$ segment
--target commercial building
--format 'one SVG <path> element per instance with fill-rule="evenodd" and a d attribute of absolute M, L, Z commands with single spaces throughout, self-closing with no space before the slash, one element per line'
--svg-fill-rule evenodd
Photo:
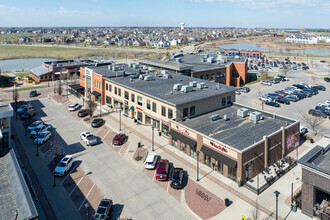
<path fill-rule="evenodd" d="M 147 59 L 139 60 L 139 65 L 140 63 L 145 70 L 151 68 L 157 71 L 167 71 L 170 73 L 175 73 L 184 75 L 200 79 L 216 82 L 222 83 L 222 84 L 240 87 L 242 85 L 246 83 L 247 75 L 247 61 L 246 57 L 242 57 L 228 56 L 220 52 L 209 51 L 206 51 L 193 54 L 178 55 L 173 58 L 166 61 L 157 60 L 151 59 Z"/>
<path fill-rule="evenodd" d="M 305 155 L 298 161 L 302 166 L 302 190 L 301 209 L 303 213 L 311 217 L 317 216 L 322 219 L 330 219 L 330 144 L 325 147 L 317 146 L 315 147 Z"/>
<path fill-rule="evenodd" d="M 197 158 L 197 152 L 200 152 L 199 157 L 199 162 L 203 163 L 227 177 L 242 184 L 251 179 L 263 171 L 267 167 L 278 161 L 284 157 L 298 146 L 300 137 L 299 130 L 299 121 L 295 121 L 287 118 L 234 103 L 234 104 L 221 109 L 181 121 L 177 121 L 171 120 L 169 124 L 170 129 L 169 143 L 193 158 Z M 227 102 L 223 98 L 222 103 Z"/>
<path fill-rule="evenodd" d="M 234 57 L 236 56 L 241 57 L 254 58 L 258 58 L 258 59 L 262 57 L 262 55 L 260 51 L 252 50 L 242 50 L 230 49 L 232 50 L 227 50 L 225 51 L 225 55 L 229 56 L 230 57 Z"/>
<path fill-rule="evenodd" d="M 14 112 L 12 106 L 9 104 L 3 104 L 5 105 L 0 104 L 0 146 L 0 150 L 5 149 L 11 148 L 11 144 L 10 140 L 11 136 L 11 117 L 12 117 Z"/>
<path fill-rule="evenodd" d="M 168 134 L 168 124 L 171 119 L 178 121 L 190 117 L 203 114 L 232 104 L 235 100 L 235 88 L 217 83 L 202 80 L 194 79 L 190 77 L 176 74 L 162 74 L 154 72 L 146 74 L 147 71 L 134 68 L 130 68 L 125 65 L 114 65 L 110 66 L 102 66 L 86 67 L 79 72 L 81 72 L 80 85 L 86 88 L 86 96 L 92 95 L 94 99 L 101 103 L 117 109 L 122 109 L 125 115 L 144 125 L 152 125 L 167 136 Z"/>

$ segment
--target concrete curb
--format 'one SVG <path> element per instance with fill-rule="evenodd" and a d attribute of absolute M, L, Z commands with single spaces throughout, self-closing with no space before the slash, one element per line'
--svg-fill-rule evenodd
<path fill-rule="evenodd" d="M 185 191 L 184 189 L 181 195 L 181 201 L 182 199 L 181 203 L 185 203 L 184 204 L 186 207 L 193 215 L 194 216 L 198 219 L 200 220 L 204 220 L 203 219 L 199 217 L 196 213 L 192 211 L 186 202 L 185 197 Z"/>

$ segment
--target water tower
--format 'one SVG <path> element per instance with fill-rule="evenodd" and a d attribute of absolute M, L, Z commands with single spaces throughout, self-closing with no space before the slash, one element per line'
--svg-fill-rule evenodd
<path fill-rule="evenodd" d="M 184 30 L 185 23 L 181 22 L 180 24 L 181 28 L 181 30 Z"/>

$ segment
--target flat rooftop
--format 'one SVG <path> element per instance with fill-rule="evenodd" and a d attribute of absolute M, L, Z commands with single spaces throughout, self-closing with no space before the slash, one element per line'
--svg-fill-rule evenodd
<path fill-rule="evenodd" d="M 139 69 L 130 68 L 126 65 L 122 64 L 120 65 L 118 64 L 114 66 L 120 67 L 120 69 L 116 71 L 108 67 L 112 65 L 101 65 L 103 64 L 96 66 L 88 66 L 88 69 L 92 69 L 93 71 L 94 72 L 103 76 L 104 77 L 111 78 L 120 77 L 124 75 L 125 74 L 129 75 L 141 72 L 141 73 L 145 73 L 145 70 L 140 70 L 139 72 Z"/>
<path fill-rule="evenodd" d="M 182 75 L 176 74 L 171 74 L 172 78 L 166 79 L 161 76 L 157 76 L 155 73 L 147 74 L 153 77 L 153 80 L 149 81 L 140 80 L 139 78 L 131 79 L 130 77 L 126 77 L 108 78 L 107 80 L 109 81 L 144 94 L 174 106 L 212 97 L 227 93 L 232 92 L 236 90 L 236 88 L 217 83 L 202 80 Z M 204 82 L 207 86 L 207 88 L 200 89 L 196 87 L 193 87 L 193 91 L 186 93 L 179 91 L 174 91 L 173 88 L 174 84 L 179 84 L 188 85 L 190 81 Z"/>
<path fill-rule="evenodd" d="M 170 69 L 170 70 L 182 72 L 181 71 L 191 70 L 193 67 L 192 65 L 183 63 L 176 63 L 170 60 L 168 61 L 164 61 L 153 59 L 141 59 L 143 60 L 139 60 L 139 63 L 143 65 L 147 65 L 156 66 L 160 68 Z"/>
<path fill-rule="evenodd" d="M 324 147 L 324 148 L 320 146 L 316 146 L 301 158 L 298 162 L 304 165 L 327 174 L 330 175 L 330 143 L 328 146 Z"/>
<path fill-rule="evenodd" d="M 79 61 L 80 60 L 58 60 L 60 61 L 56 61 L 44 62 L 44 64 L 49 65 L 53 65 L 55 67 L 62 67 L 79 66 L 88 65 L 87 63 Z"/>
<path fill-rule="evenodd" d="M 264 136 L 269 135 L 279 130 L 282 126 L 284 127 L 294 123 L 295 121 L 279 116 L 275 115 L 275 119 L 273 114 L 234 103 L 232 106 L 228 107 L 205 114 L 180 122 L 182 124 L 201 133 L 227 145 L 232 147 L 237 150 L 242 151 L 252 145 L 262 140 Z M 257 124 L 252 121 L 249 116 L 244 117 L 244 118 L 237 116 L 237 110 L 241 108 L 246 108 L 250 113 L 256 111 L 262 113 L 263 120 L 259 120 Z M 220 119 L 212 121 L 209 117 L 216 114 L 220 115 Z M 230 119 L 225 122 L 224 118 L 224 114 Z"/>

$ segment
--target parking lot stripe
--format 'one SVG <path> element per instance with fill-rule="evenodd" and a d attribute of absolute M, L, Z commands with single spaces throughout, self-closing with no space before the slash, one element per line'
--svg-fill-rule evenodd
<path fill-rule="evenodd" d="M 108 134 L 111 130 L 109 128 L 109 130 L 106 134 L 101 140 L 103 140 Z"/>
<path fill-rule="evenodd" d="M 153 182 L 155 179 L 156 171 L 155 169 L 153 177 Z"/>
<path fill-rule="evenodd" d="M 71 170 L 67 175 L 61 182 L 62 185 L 63 183 L 71 173 L 75 168 L 78 168 L 76 167 L 80 164 L 75 164 L 77 165 L 73 168 Z"/>
<path fill-rule="evenodd" d="M 95 135 L 102 129 L 100 128 L 96 131 Z"/>
<path fill-rule="evenodd" d="M 85 173 L 78 182 L 74 188 L 67 197 L 68 199 L 77 187 L 81 181 L 84 177 L 86 173 Z"/>
<path fill-rule="evenodd" d="M 167 188 L 166 192 L 167 191 L 168 193 L 170 182 L 170 181 L 168 181 Z"/>
<path fill-rule="evenodd" d="M 95 186 L 95 182 L 91 188 L 83 201 L 80 206 L 78 210 L 78 212 L 79 212 L 82 206 L 85 202 L 88 196 L 94 187 Z"/>

